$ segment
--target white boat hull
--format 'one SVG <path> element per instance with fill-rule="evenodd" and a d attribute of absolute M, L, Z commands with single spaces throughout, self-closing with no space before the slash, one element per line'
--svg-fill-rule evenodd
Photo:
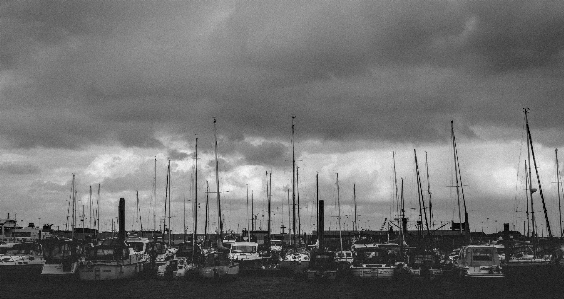
<path fill-rule="evenodd" d="M 69 277 L 76 276 L 78 273 L 78 262 L 72 262 L 69 268 L 65 267 L 62 263 L 56 263 L 44 264 L 43 269 L 41 273 L 42 276 L 47 277 Z"/>

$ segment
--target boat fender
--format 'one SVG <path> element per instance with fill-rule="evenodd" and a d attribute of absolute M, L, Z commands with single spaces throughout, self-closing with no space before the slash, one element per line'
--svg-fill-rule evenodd
<path fill-rule="evenodd" d="M 86 267 L 89 269 L 91 269 L 93 265 L 91 261 L 89 261 L 86 263 Z"/>

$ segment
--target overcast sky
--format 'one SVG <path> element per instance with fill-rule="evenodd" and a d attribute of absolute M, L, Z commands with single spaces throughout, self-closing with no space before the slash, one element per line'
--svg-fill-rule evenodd
<path fill-rule="evenodd" d="M 292 186 L 292 115 L 295 127 L 294 137 L 303 230 L 312 231 L 316 195 L 315 176 L 319 173 L 319 197 L 326 200 L 327 228 L 336 229 L 337 172 L 343 227 L 351 228 L 354 183 L 361 227 L 377 229 L 394 213 L 394 158 L 398 185 L 404 178 L 404 193 L 410 221 L 418 215 L 414 151 L 416 148 L 426 202 L 431 190 L 435 228 L 458 217 L 454 172 L 451 124 L 453 120 L 461 173 L 472 230 L 498 231 L 506 221 L 523 230 L 525 202 L 524 162 L 527 157 L 523 107 L 531 108 L 529 116 L 537 165 L 553 232 L 559 236 L 555 149 L 563 147 L 564 41 L 564 1 L 239 1 L 3 1 L 0 8 L 0 218 L 16 215 L 21 222 L 50 223 L 65 228 L 72 178 L 75 173 L 79 212 L 89 216 L 89 185 L 95 202 L 100 183 L 100 216 L 103 230 L 117 217 L 117 200 L 125 196 L 128 210 L 128 228 L 134 227 L 135 195 L 138 190 L 143 228 L 158 227 L 163 216 L 167 161 L 171 158 L 173 231 L 182 231 L 184 200 L 188 201 L 188 224 L 195 191 L 193 186 L 195 141 L 198 137 L 198 202 L 205 202 L 206 180 L 215 192 L 214 116 L 217 120 L 220 188 L 227 229 L 240 230 L 247 224 L 247 185 L 254 200 L 259 225 L 266 229 L 266 172 L 272 172 L 274 231 L 288 222 L 288 191 Z M 546 227 L 538 191 L 533 197 L 538 227 Z M 210 212 L 216 215 L 215 194 L 210 194 Z M 156 158 L 157 198 L 152 197 Z M 203 204 L 199 214 L 199 231 L 203 229 Z"/>

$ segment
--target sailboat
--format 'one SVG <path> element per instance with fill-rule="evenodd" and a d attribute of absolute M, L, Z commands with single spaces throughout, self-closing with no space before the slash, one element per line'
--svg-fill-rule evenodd
<path fill-rule="evenodd" d="M 199 277 L 206 279 L 233 279 L 237 277 L 239 273 L 239 263 L 229 258 L 229 249 L 223 246 L 223 223 L 221 209 L 219 178 L 218 171 L 219 173 L 219 166 L 217 152 L 218 145 L 217 140 L 216 120 L 214 117 L 215 154 L 215 167 L 216 185 L 217 189 L 216 191 L 218 211 L 218 233 L 216 247 L 204 254 L 199 269 Z"/>
<path fill-rule="evenodd" d="M 295 161 L 294 138 L 294 122 L 295 116 L 292 116 L 292 186 L 292 243 L 293 247 L 284 253 L 282 259 L 279 264 L 280 270 L 294 274 L 303 274 L 309 265 L 310 257 L 306 250 L 302 248 L 298 248 L 296 238 L 296 206 L 295 202 L 296 196 L 295 188 L 296 184 L 295 179 L 296 179 L 295 170 Z"/>
<path fill-rule="evenodd" d="M 539 281 L 544 281 L 554 275 L 553 271 L 557 268 L 552 266 L 559 263 L 555 260 L 551 261 L 551 258 L 557 258 L 558 252 L 553 256 L 544 254 L 538 250 L 538 235 L 535 228 L 536 224 L 534 214 L 534 204 L 533 195 L 537 190 L 532 186 L 531 161 L 532 157 L 537 178 L 539 195 L 541 198 L 545 216 L 546 224 L 550 239 L 552 239 L 552 231 L 549 223 L 540 180 L 538 173 L 532 138 L 528 121 L 528 108 L 523 109 L 525 116 L 525 122 L 527 138 L 527 160 L 525 163 L 526 184 L 529 183 L 526 189 L 528 192 L 528 197 L 530 204 L 532 227 L 532 255 L 525 256 L 516 252 L 518 247 L 529 249 L 528 245 L 522 246 L 516 242 L 509 242 L 505 247 L 507 251 L 503 271 L 508 278 L 514 280 Z"/>

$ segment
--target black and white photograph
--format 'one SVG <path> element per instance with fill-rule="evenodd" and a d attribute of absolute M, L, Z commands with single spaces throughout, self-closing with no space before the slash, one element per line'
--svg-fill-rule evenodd
<path fill-rule="evenodd" d="M 0 298 L 564 298 L 564 233 L 562 216 L 564 151 L 564 1 L 548 0 L 4 0 L 0 2 Z"/>

